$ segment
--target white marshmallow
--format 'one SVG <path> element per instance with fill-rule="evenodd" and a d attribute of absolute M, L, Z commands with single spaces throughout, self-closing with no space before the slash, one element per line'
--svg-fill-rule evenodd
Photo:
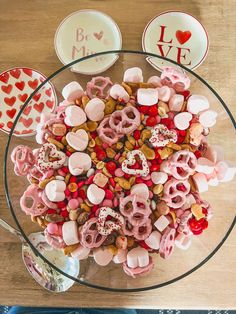
<path fill-rule="evenodd" d="M 124 82 L 137 83 L 143 82 L 143 78 L 142 71 L 141 69 L 137 67 L 132 67 L 134 68 L 130 68 L 125 71 L 124 74 L 123 80 Z"/>
<path fill-rule="evenodd" d="M 158 93 L 157 89 L 151 88 L 139 88 L 137 92 L 137 101 L 140 105 L 149 106 L 153 105 L 158 103 Z"/>
<path fill-rule="evenodd" d="M 81 86 L 78 82 L 74 81 L 72 81 L 72 82 L 68 84 L 63 88 L 62 92 L 63 98 L 69 101 L 74 101 L 79 98 L 81 98 L 84 94 L 83 88 Z"/>

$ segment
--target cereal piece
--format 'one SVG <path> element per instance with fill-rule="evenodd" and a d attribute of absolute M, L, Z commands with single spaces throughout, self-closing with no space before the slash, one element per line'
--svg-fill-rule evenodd
<path fill-rule="evenodd" d="M 101 170 L 102 169 L 105 167 L 105 163 L 103 161 L 99 161 L 96 166 L 96 168 Z"/>
<path fill-rule="evenodd" d="M 58 136 L 64 136 L 66 133 L 66 126 L 63 124 L 56 123 L 52 125 L 52 131 L 53 135 Z"/>
<path fill-rule="evenodd" d="M 158 184 L 154 186 L 153 191 L 154 194 L 158 195 L 162 192 L 164 187 L 163 186 L 162 184 Z"/>
<path fill-rule="evenodd" d="M 123 178 L 116 178 L 113 180 L 118 183 L 120 187 L 126 190 L 130 190 L 131 186 L 130 182 L 127 180 Z"/>
<path fill-rule="evenodd" d="M 88 219 L 89 217 L 89 213 L 87 212 L 84 212 L 80 213 L 77 219 L 78 226 L 79 225 L 84 225 Z"/>
<path fill-rule="evenodd" d="M 90 99 L 89 98 L 87 95 L 83 95 L 85 96 L 82 96 L 82 107 L 84 110 L 86 106 Z"/>
<path fill-rule="evenodd" d="M 174 151 L 172 151 L 174 150 L 168 147 L 164 147 L 163 149 L 158 149 L 158 154 L 159 152 L 160 157 L 162 160 L 166 159 L 171 155 L 172 155 Z"/>
<path fill-rule="evenodd" d="M 140 150 L 145 156 L 147 160 L 151 160 L 155 159 L 155 151 L 147 146 L 148 145 L 144 144 L 140 147 Z"/>
<path fill-rule="evenodd" d="M 55 138 L 48 137 L 47 140 L 49 143 L 53 144 L 58 148 L 62 150 L 64 149 L 64 145 L 60 142 L 54 139 Z"/>
<path fill-rule="evenodd" d="M 115 157 L 116 153 L 112 148 L 108 147 L 106 150 L 107 157 L 113 159 Z M 123 143 L 122 144 L 123 146 Z"/>
<path fill-rule="evenodd" d="M 98 125 L 98 123 L 94 121 L 87 121 L 87 123 L 88 131 L 93 132 L 97 129 Z"/>
<path fill-rule="evenodd" d="M 64 249 L 63 247 L 63 251 L 66 256 L 70 256 L 72 252 L 76 250 L 78 248 L 79 244 L 73 244 L 75 245 L 70 245 L 65 247 Z"/>
<path fill-rule="evenodd" d="M 69 215 L 70 220 L 75 221 L 76 221 L 79 216 L 79 210 L 77 209 L 72 209 L 74 210 L 70 210 Z"/>
<path fill-rule="evenodd" d="M 72 132 L 76 132 L 77 130 L 82 129 L 86 131 L 89 131 L 87 124 L 88 123 L 84 123 L 80 125 L 72 128 Z"/>
<path fill-rule="evenodd" d="M 91 208 L 89 207 L 92 207 L 88 205 L 86 201 L 86 204 L 82 203 L 81 205 L 80 203 L 80 208 L 86 212 L 90 212 Z"/>
<path fill-rule="evenodd" d="M 111 114 L 115 111 L 116 101 L 114 99 L 110 98 L 105 104 L 105 108 L 104 112 L 106 116 L 107 115 Z"/>
<path fill-rule="evenodd" d="M 159 216 L 162 215 L 166 215 L 170 212 L 170 208 L 169 207 L 166 203 L 167 202 L 161 201 L 157 203 L 157 211 Z"/>
<path fill-rule="evenodd" d="M 44 179 L 44 180 L 39 182 L 39 188 L 44 189 L 49 182 L 55 179 L 56 178 L 52 176 L 50 179 Z M 63 179 L 64 181 L 64 178 Z"/>
<path fill-rule="evenodd" d="M 123 81 L 121 85 L 124 87 L 124 88 L 130 97 L 132 94 L 132 90 L 130 86 L 124 82 Z"/>
<path fill-rule="evenodd" d="M 119 151 L 124 145 L 122 142 L 117 142 L 116 147 Z"/>
<path fill-rule="evenodd" d="M 191 205 L 191 211 L 194 216 L 197 219 L 195 220 L 200 220 L 201 218 L 205 218 L 205 214 L 202 211 L 202 206 L 199 204 L 195 204 L 197 203 Z"/>
<path fill-rule="evenodd" d="M 151 135 L 151 130 L 147 129 L 144 129 L 141 133 L 141 139 L 143 142 L 151 137 L 152 133 Z"/>
<path fill-rule="evenodd" d="M 125 141 L 125 146 L 129 151 L 133 150 L 133 146 L 134 147 L 129 141 Z"/>

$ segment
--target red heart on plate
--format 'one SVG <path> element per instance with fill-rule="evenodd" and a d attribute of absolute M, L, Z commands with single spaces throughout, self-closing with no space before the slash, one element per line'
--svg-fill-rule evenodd
<path fill-rule="evenodd" d="M 7 123 L 7 126 L 10 130 L 12 128 L 13 124 L 14 123 L 10 121 Z"/>
<path fill-rule="evenodd" d="M 29 88 L 30 86 L 32 89 L 36 89 L 38 85 L 38 80 L 36 79 L 33 81 L 28 81 Z"/>
<path fill-rule="evenodd" d="M 10 94 L 10 93 L 12 90 L 13 86 L 10 84 L 6 86 L 1 86 L 2 91 L 6 93 L 6 94 Z"/>
<path fill-rule="evenodd" d="M 32 123 L 33 123 L 33 119 L 32 118 L 26 119 L 22 117 L 20 117 L 19 121 L 23 123 L 23 125 L 27 128 L 29 128 Z"/>
<path fill-rule="evenodd" d="M 39 92 L 38 94 L 34 95 L 33 98 L 36 102 L 40 99 L 41 95 Z"/>
<path fill-rule="evenodd" d="M 103 31 L 98 32 L 100 33 L 95 33 L 97 32 L 93 33 L 93 34 L 96 39 L 100 40 L 101 39 L 103 35 Z"/>
<path fill-rule="evenodd" d="M 9 79 L 10 76 L 9 73 L 5 73 L 0 76 L 0 81 L 4 82 L 2 83 L 7 83 Z"/>
<path fill-rule="evenodd" d="M 46 102 L 46 106 L 51 109 L 52 109 L 54 105 L 54 101 L 47 100 Z"/>
<path fill-rule="evenodd" d="M 35 119 L 38 124 L 40 121 L 40 117 L 36 117 L 36 119 Z"/>
<path fill-rule="evenodd" d="M 16 112 L 16 109 L 14 108 L 10 110 L 7 110 L 6 112 L 7 114 L 12 120 Z"/>
<path fill-rule="evenodd" d="M 42 102 L 38 104 L 34 104 L 34 106 L 33 106 L 35 110 L 36 110 L 40 113 L 41 113 L 44 107 L 44 105 Z"/>
<path fill-rule="evenodd" d="M 19 100 L 23 102 L 25 102 L 28 97 L 28 95 L 26 94 L 21 94 L 23 95 L 19 94 L 18 97 Z"/>
<path fill-rule="evenodd" d="M 30 112 L 32 108 L 31 106 L 27 106 L 23 111 L 23 112 L 27 117 Z"/>
<path fill-rule="evenodd" d="M 52 89 L 50 88 L 46 90 L 45 93 L 48 97 L 51 97 L 52 91 Z"/>
<path fill-rule="evenodd" d="M 32 77 L 32 70 L 27 68 L 23 68 L 23 72 L 27 75 L 31 77 Z"/>
<path fill-rule="evenodd" d="M 12 76 L 17 79 L 19 78 L 21 73 L 20 69 L 14 69 L 10 71 L 11 76 Z"/>
<path fill-rule="evenodd" d="M 7 105 L 12 106 L 13 106 L 16 100 L 16 98 L 17 97 L 13 96 L 10 98 L 5 97 L 4 100 Z"/>
<path fill-rule="evenodd" d="M 3 128 L 4 127 L 4 123 L 0 123 L 0 128 Z"/>
<path fill-rule="evenodd" d="M 185 31 L 177 30 L 176 33 L 176 37 L 180 44 L 182 45 L 189 40 L 192 34 L 190 31 Z"/>
<path fill-rule="evenodd" d="M 22 91 L 23 90 L 25 86 L 25 82 L 23 81 L 19 82 L 16 82 L 15 85 L 18 89 Z"/>

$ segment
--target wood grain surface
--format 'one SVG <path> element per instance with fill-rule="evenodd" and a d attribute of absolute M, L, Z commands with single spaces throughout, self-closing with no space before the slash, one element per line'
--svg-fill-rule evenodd
<path fill-rule="evenodd" d="M 142 33 L 145 26 L 152 17 L 165 10 L 181 10 L 191 13 L 201 21 L 209 32 L 210 42 L 209 54 L 203 64 L 195 71 L 206 79 L 220 94 L 236 117 L 235 91 L 236 73 L 236 60 L 235 56 L 236 46 L 236 0 L 230 0 L 182 0 L 176 1 L 134 0 L 98 1 L 52 0 L 48 1 L 40 0 L 0 0 L 0 71 L 17 66 L 28 66 L 39 70 L 47 76 L 62 66 L 55 53 L 53 43 L 55 30 L 62 19 L 69 14 L 80 9 L 91 8 L 100 10 L 112 16 L 119 26 L 123 35 L 123 48 L 127 49 L 140 50 Z M 68 292 L 61 294 L 51 294 L 41 288 L 28 274 L 21 260 L 21 246 L 15 237 L 0 228 L 0 304 L 16 305 L 78 307 L 100 307 L 157 308 L 200 309 L 208 308 L 223 309 L 236 308 L 236 233 L 234 229 L 224 245 L 210 261 L 197 271 L 181 281 L 161 289 L 138 293 L 109 293 L 76 285 Z M 12 218 L 6 203 L 2 175 L 0 181 L 0 217 L 4 218 L 13 224 Z M 6 134 L 0 133 L 0 145 L 1 149 L 0 164 L 3 165 L 3 152 L 7 139 Z"/>

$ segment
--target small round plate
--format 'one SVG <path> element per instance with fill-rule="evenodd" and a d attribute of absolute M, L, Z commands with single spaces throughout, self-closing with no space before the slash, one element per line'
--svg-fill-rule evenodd
<path fill-rule="evenodd" d="M 0 130 L 1 130 L 9 134 L 15 119 L 18 113 L 28 98 L 34 91 L 46 78 L 44 75 L 37 71 L 30 68 L 22 67 L 23 68 L 17 67 L 8 70 L 0 74 Z M 40 119 L 40 115 L 42 111 L 46 113 L 54 111 L 56 104 L 56 94 L 54 88 L 51 83 L 47 82 L 42 88 L 32 99 L 25 109 L 20 117 L 13 133 L 15 136 L 31 136 L 35 134 L 36 127 Z"/>
<path fill-rule="evenodd" d="M 145 52 L 154 53 L 163 57 L 166 57 L 191 69 L 195 69 L 205 60 L 209 47 L 209 41 L 207 32 L 203 25 L 194 17 L 190 14 L 178 11 L 167 11 L 169 12 L 164 12 L 153 18 L 147 25 L 144 30 L 142 38 L 142 47 Z M 163 66 L 167 66 L 171 63 L 152 57 L 148 57 L 147 61 L 157 69 L 161 70 Z"/>
<path fill-rule="evenodd" d="M 67 64 L 74 60 L 99 52 L 111 50 L 120 50 L 122 46 L 122 37 L 118 26 L 110 16 L 98 11 L 88 9 L 75 12 L 65 18 L 60 24 L 56 32 L 54 40 L 54 44 L 57 56 L 63 64 Z M 107 55 L 87 60 L 72 66 L 72 71 L 84 74 L 97 74 L 104 71 L 114 64 L 118 57 L 114 55 Z"/>

